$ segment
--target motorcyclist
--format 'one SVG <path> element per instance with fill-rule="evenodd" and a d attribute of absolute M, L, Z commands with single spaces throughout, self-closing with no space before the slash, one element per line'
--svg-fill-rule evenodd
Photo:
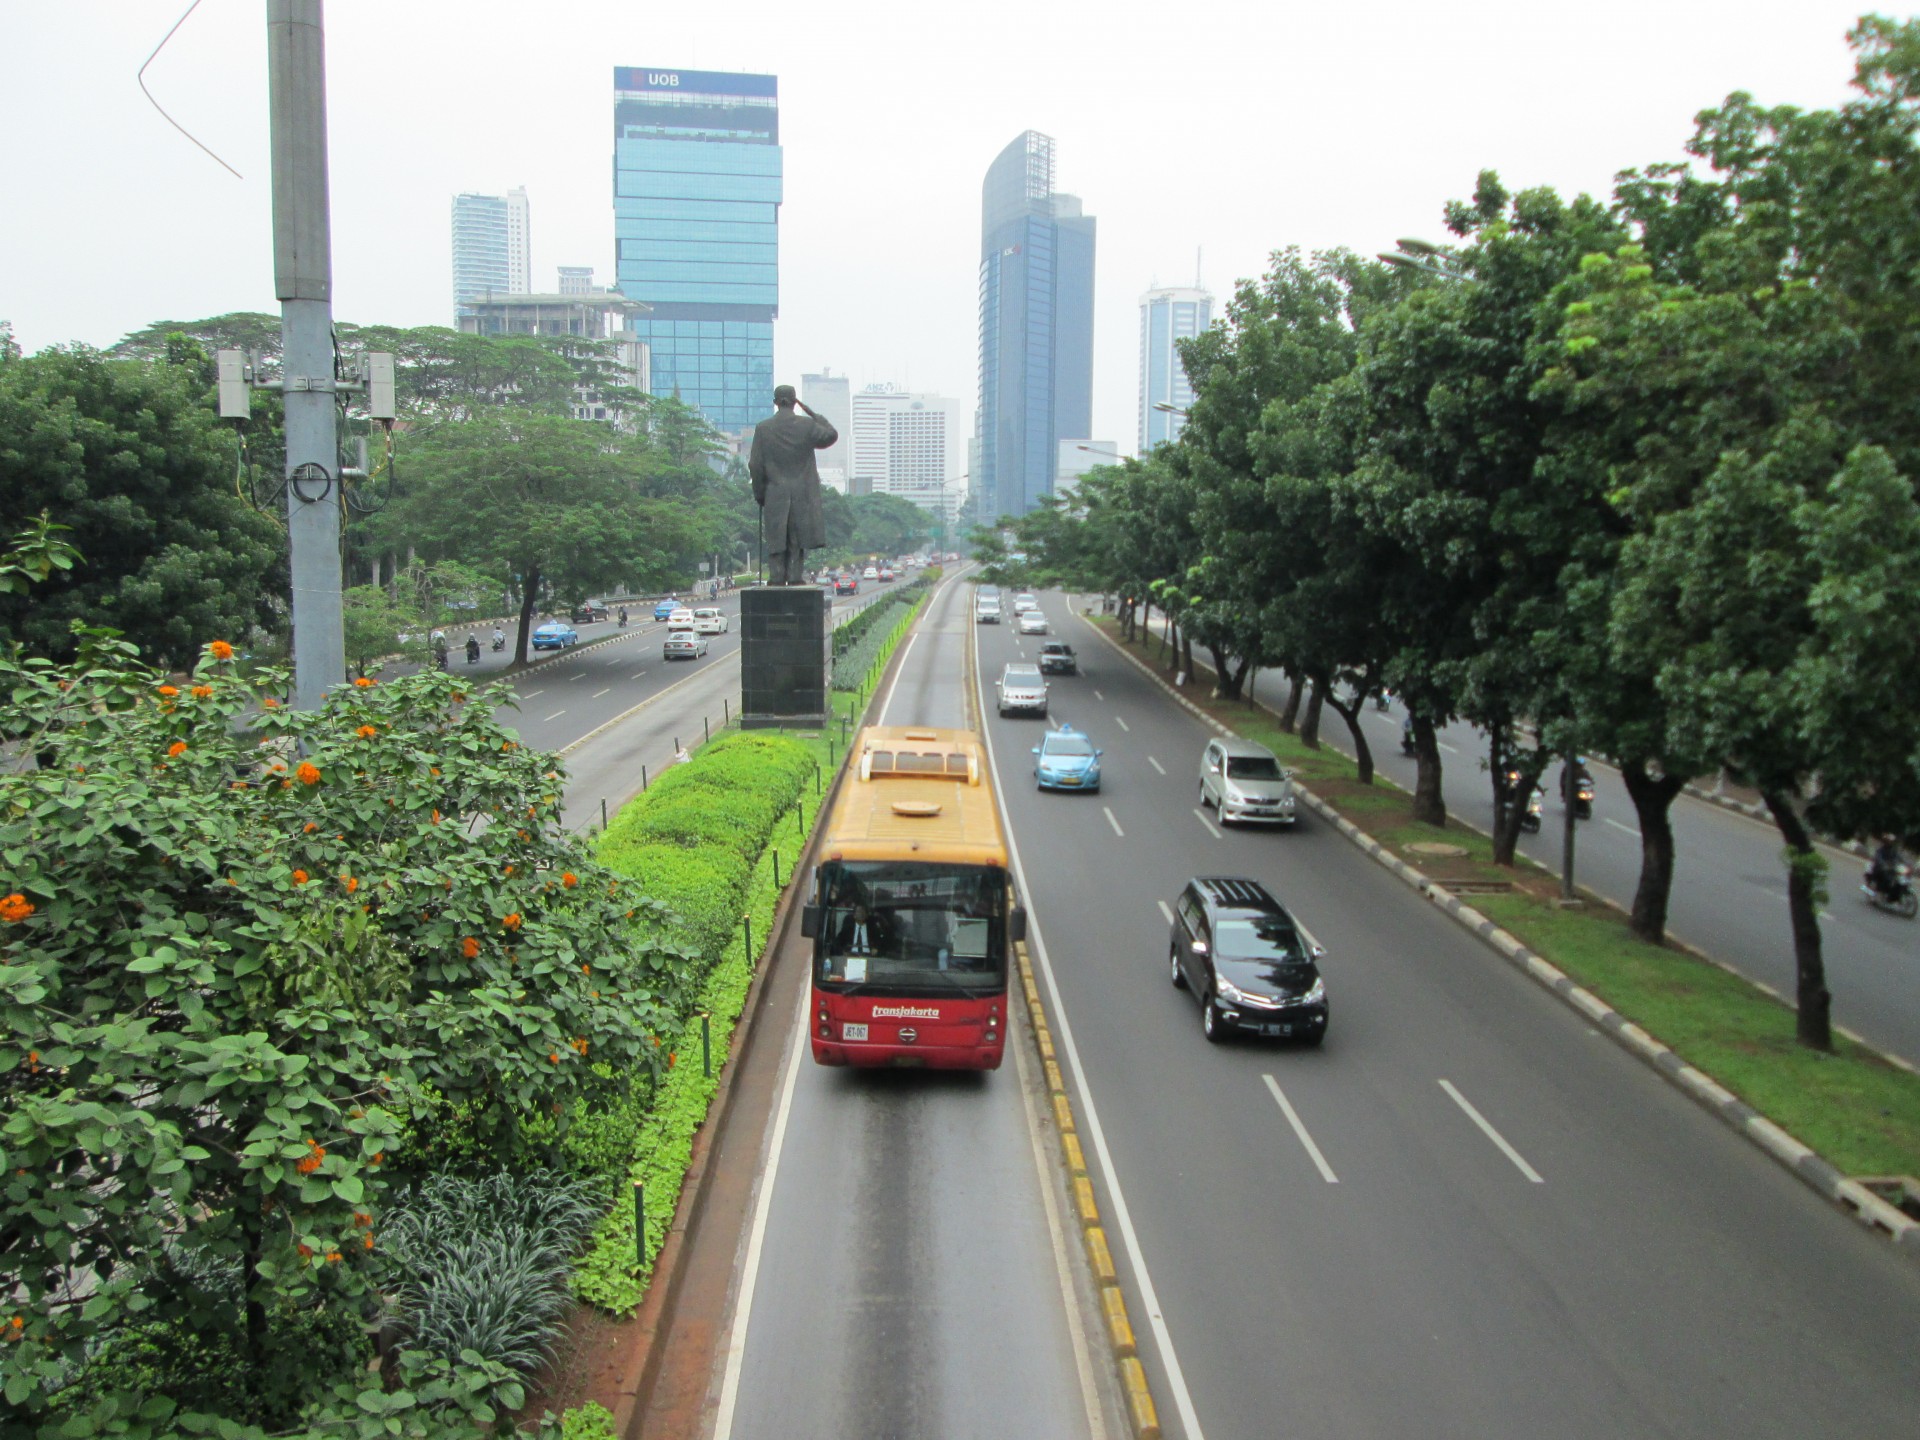
<path fill-rule="evenodd" d="M 468 664 L 475 664 L 479 660 L 481 651 L 479 640 L 476 636 L 469 635 L 465 647 Z"/>
<path fill-rule="evenodd" d="M 627 610 L 623 605 L 618 612 L 618 624 L 620 628 L 626 628 L 629 623 L 629 615 Z"/>
<path fill-rule="evenodd" d="M 442 670 L 447 669 L 449 656 L 448 642 L 443 631 L 435 629 L 430 638 L 430 647 L 435 665 Z"/>
<path fill-rule="evenodd" d="M 1562 801 L 1568 801 L 1573 797 L 1582 785 L 1592 787 L 1593 778 L 1582 757 L 1576 757 L 1569 763 L 1563 764 L 1560 776 L 1560 789 Z"/>
<path fill-rule="evenodd" d="M 1900 880 L 1900 870 L 1904 861 L 1899 845 L 1892 835 L 1884 837 L 1872 855 L 1866 880 L 1879 894 L 1891 902 L 1897 897 Z"/>
<path fill-rule="evenodd" d="M 505 645 L 506 637 L 502 627 L 495 625 L 492 636 L 492 648 L 496 651 L 503 649 Z"/>

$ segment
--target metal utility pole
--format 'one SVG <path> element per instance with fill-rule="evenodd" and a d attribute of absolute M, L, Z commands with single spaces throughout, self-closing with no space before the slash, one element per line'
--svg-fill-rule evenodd
<path fill-rule="evenodd" d="M 346 679 L 340 549 L 342 490 L 336 421 L 322 0 L 267 0 L 275 282 L 282 313 L 288 525 L 291 553 L 295 707 L 318 710 L 327 690 Z"/>

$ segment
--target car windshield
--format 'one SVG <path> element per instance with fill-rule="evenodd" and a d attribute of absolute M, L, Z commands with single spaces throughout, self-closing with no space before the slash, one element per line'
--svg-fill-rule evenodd
<path fill-rule="evenodd" d="M 1094 748 L 1086 737 L 1078 735 L 1054 734 L 1045 743 L 1045 753 L 1049 756 L 1068 756 L 1089 757 L 1093 755 Z"/>
<path fill-rule="evenodd" d="M 1262 756 L 1258 757 L 1229 757 L 1227 761 L 1227 775 L 1232 778 L 1251 780 L 1278 780 L 1283 778 L 1281 770 L 1274 758 Z"/>
<path fill-rule="evenodd" d="M 1249 960 L 1277 960 L 1302 964 L 1311 958 L 1303 940 L 1290 918 L 1284 915 L 1275 914 L 1238 918 L 1219 918 L 1214 927 L 1217 952 L 1221 958 Z"/>
<path fill-rule="evenodd" d="M 1035 666 L 1009 666 L 1004 670 L 1003 683 L 1016 684 L 1035 684 L 1039 682 L 1039 672 Z"/>
<path fill-rule="evenodd" d="M 989 867 L 886 861 L 823 863 L 818 873 L 821 914 L 815 960 L 815 982 L 836 989 L 894 993 L 948 993 L 998 989 L 1004 984 L 1007 889 L 1004 871 Z"/>

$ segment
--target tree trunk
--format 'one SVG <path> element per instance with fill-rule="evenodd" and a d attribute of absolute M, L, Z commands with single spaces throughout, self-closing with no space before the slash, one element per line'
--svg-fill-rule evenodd
<path fill-rule="evenodd" d="M 1576 849 L 1577 823 L 1574 770 L 1578 758 L 1575 752 L 1569 750 L 1563 758 L 1562 786 L 1563 814 L 1562 898 L 1568 901 L 1576 900 Z"/>
<path fill-rule="evenodd" d="M 1246 684 L 1251 668 L 1250 659 L 1244 657 L 1235 665 L 1222 663 L 1221 653 L 1215 648 L 1216 672 L 1220 678 L 1219 693 L 1222 699 L 1239 700 L 1246 696 Z"/>
<path fill-rule="evenodd" d="M 1319 748 L 1319 730 L 1323 707 L 1325 686 L 1321 680 L 1314 678 L 1311 682 L 1311 692 L 1307 701 L 1305 714 L 1299 732 L 1302 742 L 1312 748 Z"/>
<path fill-rule="evenodd" d="M 1330 692 L 1326 703 L 1333 707 L 1345 722 L 1353 742 L 1359 783 L 1371 785 L 1374 777 L 1374 765 L 1370 750 L 1360 722 L 1365 696 L 1357 696 L 1352 703 L 1343 703 Z"/>
<path fill-rule="evenodd" d="M 1762 797 L 1788 847 L 1789 910 L 1796 962 L 1797 1040 L 1808 1048 L 1831 1051 L 1831 996 L 1826 986 L 1818 912 L 1822 899 L 1824 862 L 1813 847 L 1812 838 L 1788 796 L 1763 790 Z"/>
<path fill-rule="evenodd" d="M 1281 728 L 1290 733 L 1295 732 L 1303 696 L 1303 684 L 1299 671 L 1290 669 L 1286 672 L 1289 683 L 1288 697 L 1280 717 Z"/>
<path fill-rule="evenodd" d="M 1522 767 L 1514 785 L 1507 784 L 1507 770 L 1516 764 L 1504 726 L 1490 726 L 1490 754 L 1495 808 L 1495 824 L 1493 830 L 1493 862 L 1508 869 L 1514 867 L 1521 824 L 1538 777 L 1538 765 L 1531 773 Z"/>
<path fill-rule="evenodd" d="M 1417 822 L 1444 828 L 1447 822 L 1447 812 L 1444 798 L 1442 761 L 1437 741 L 1436 728 L 1431 721 L 1416 713 L 1411 714 L 1417 768 L 1412 807 L 1412 818 Z"/>
<path fill-rule="evenodd" d="M 1621 774 L 1636 811 L 1641 835 L 1641 866 L 1630 918 L 1630 929 L 1638 938 L 1656 944 L 1664 944 L 1675 856 L 1670 807 L 1684 787 L 1684 779 L 1665 775 L 1655 779 L 1643 758 L 1621 763 Z"/>
<path fill-rule="evenodd" d="M 515 647 L 515 663 L 523 666 L 527 663 L 528 649 L 536 608 L 536 601 L 541 581 L 541 572 L 536 568 L 531 568 L 521 581 L 523 586 L 518 631 Z"/>
<path fill-rule="evenodd" d="M 1181 669 L 1187 676 L 1191 677 L 1195 674 L 1192 652 L 1192 640 L 1190 632 L 1183 628 L 1180 633 L 1181 651 Z"/>

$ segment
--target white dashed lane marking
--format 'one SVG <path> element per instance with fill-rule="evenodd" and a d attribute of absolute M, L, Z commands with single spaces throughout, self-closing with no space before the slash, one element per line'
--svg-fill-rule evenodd
<path fill-rule="evenodd" d="M 1149 764 L 1159 773 L 1164 776 L 1167 773 L 1158 761 L 1150 754 L 1147 758 Z"/>
<path fill-rule="evenodd" d="M 1124 832 L 1109 806 L 1103 806 L 1103 811 L 1116 836 L 1124 838 Z"/>

